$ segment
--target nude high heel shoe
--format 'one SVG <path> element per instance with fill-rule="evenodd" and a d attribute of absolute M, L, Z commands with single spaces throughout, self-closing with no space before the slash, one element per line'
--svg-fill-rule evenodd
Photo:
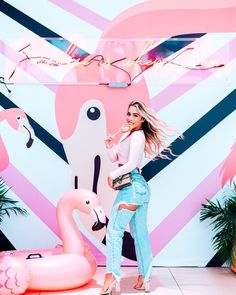
<path fill-rule="evenodd" d="M 99 294 L 102 295 L 107 295 L 112 294 L 112 290 L 114 286 L 116 291 L 116 292 L 120 292 L 120 283 L 116 280 L 114 279 L 110 284 L 106 290 L 104 290 L 102 289 Z"/>
<path fill-rule="evenodd" d="M 134 289 L 139 290 L 144 290 L 146 294 L 147 293 L 150 293 L 150 281 L 145 281 L 147 282 L 143 282 L 141 286 L 139 287 L 134 286 Z"/>

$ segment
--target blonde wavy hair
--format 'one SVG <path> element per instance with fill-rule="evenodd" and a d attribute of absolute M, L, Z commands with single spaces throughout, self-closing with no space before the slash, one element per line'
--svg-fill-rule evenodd
<path fill-rule="evenodd" d="M 158 157 L 165 159 L 170 159 L 168 156 L 162 153 L 164 151 L 168 151 L 171 155 L 176 156 L 172 151 L 170 147 L 166 145 L 167 139 L 172 135 L 178 134 L 179 138 L 183 136 L 176 130 L 169 126 L 163 121 L 157 117 L 155 113 L 152 109 L 147 107 L 142 101 L 133 101 L 129 103 L 128 109 L 132 106 L 136 107 L 137 110 L 144 120 L 142 124 L 142 129 L 144 132 L 146 141 L 145 145 L 144 154 L 145 152 L 145 157 L 154 159 Z"/>

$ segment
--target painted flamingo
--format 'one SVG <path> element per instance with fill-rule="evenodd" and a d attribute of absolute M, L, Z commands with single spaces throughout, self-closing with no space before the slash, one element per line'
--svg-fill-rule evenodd
<path fill-rule="evenodd" d="M 6 120 L 9 125 L 14 129 L 18 131 L 22 132 L 26 134 L 28 138 L 26 145 L 27 148 L 30 148 L 33 143 L 34 139 L 34 132 L 27 119 L 26 115 L 21 109 L 17 108 L 9 108 L 11 109 L 7 109 L 0 112 L 0 122 Z M 0 167 L 0 171 L 4 170 L 8 167 L 9 163 L 9 156 L 3 141 L 0 135 L 0 152 L 1 156 Z"/>
<path fill-rule="evenodd" d="M 115 167 L 108 162 L 103 141 L 106 134 L 115 132 L 124 120 L 124 115 L 129 101 L 135 99 L 141 99 L 149 105 L 149 93 L 144 78 L 141 76 L 128 87 L 124 88 L 112 88 L 103 83 L 110 82 L 129 82 L 129 75 L 133 78 L 140 69 L 137 65 L 129 68 L 128 75 L 123 71 L 111 66 L 107 71 L 105 67 L 98 67 L 98 62 L 93 62 L 88 65 L 78 65 L 67 74 L 60 86 L 56 95 L 55 106 L 56 118 L 60 135 L 73 175 L 73 184 L 79 182 L 79 186 L 87 188 L 99 193 L 102 197 L 103 206 L 108 216 L 114 199 L 114 194 L 106 184 L 106 178 L 109 171 Z M 207 2 L 182 0 L 175 3 L 168 1 L 149 0 L 136 5 L 126 10 L 112 20 L 102 34 L 95 53 L 87 58 L 95 60 L 99 53 L 103 55 L 105 59 L 109 58 L 113 60 L 128 57 L 137 57 L 145 45 L 147 38 L 169 38 L 178 34 L 183 34 L 217 32 L 235 32 L 235 20 L 236 8 L 234 0 Z M 104 230 L 96 233 L 98 239 L 103 240 Z M 136 40 L 128 46 L 124 45 L 128 40 Z M 82 218 L 85 225 L 89 231 L 88 221 Z M 222 23 L 221 19 L 227 19 L 227 22 Z M 124 248 L 126 244 L 126 235 L 124 241 Z M 131 248 L 128 244 L 129 253 Z"/>
<path fill-rule="evenodd" d="M 20 294 L 24 293 L 26 289 L 33 290 L 61 290 L 79 287 L 87 283 L 94 275 L 97 267 L 95 258 L 88 247 L 84 242 L 83 238 L 76 225 L 73 215 L 73 210 L 76 209 L 91 216 L 95 221 L 94 227 L 96 228 L 101 222 L 105 222 L 105 215 L 100 205 L 100 200 L 97 195 L 86 189 L 78 189 L 65 193 L 60 199 L 57 206 L 57 216 L 58 226 L 60 231 L 63 244 L 63 252 L 56 255 L 31 257 L 35 259 L 26 259 L 18 257 L 4 256 L 0 264 L 0 294 L 8 295 L 9 294 Z"/>

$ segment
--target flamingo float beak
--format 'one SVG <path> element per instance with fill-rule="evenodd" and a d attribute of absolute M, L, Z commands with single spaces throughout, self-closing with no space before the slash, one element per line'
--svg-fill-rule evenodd
<path fill-rule="evenodd" d="M 93 208 L 90 214 L 91 216 L 95 221 L 94 225 L 92 226 L 92 230 L 95 231 L 97 231 L 103 228 L 106 224 L 106 217 L 104 212 L 101 206 L 99 206 L 94 208 Z"/>

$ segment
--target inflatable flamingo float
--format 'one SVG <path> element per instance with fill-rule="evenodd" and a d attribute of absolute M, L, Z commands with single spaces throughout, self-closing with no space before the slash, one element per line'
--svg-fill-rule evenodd
<path fill-rule="evenodd" d="M 35 290 L 62 290 L 69 289 L 81 286 L 87 283 L 94 275 L 97 267 L 95 258 L 84 241 L 77 227 L 73 217 L 73 210 L 77 209 L 84 213 L 89 215 L 96 221 L 92 230 L 96 230 L 103 226 L 105 222 L 105 214 L 100 206 L 100 202 L 97 195 L 85 189 L 77 189 L 66 193 L 62 196 L 58 203 L 57 210 L 57 216 L 58 226 L 60 231 L 63 244 L 63 248 L 62 253 L 46 256 L 41 255 L 29 257 L 25 259 L 20 256 L 4 256 L 1 261 L 0 266 L 0 294 L 4 295 L 13 294 L 20 294 L 24 293 L 26 289 Z"/>
<path fill-rule="evenodd" d="M 1 122 L 6 120 L 9 125 L 14 129 L 18 131 L 22 132 L 26 134 L 28 138 L 26 145 L 27 148 L 30 148 L 33 143 L 34 137 L 34 132 L 32 128 L 29 123 L 25 113 L 20 109 L 18 108 L 9 108 L 11 109 L 7 109 L 0 112 L 0 122 Z M 0 164 L 0 171 L 2 171 L 6 169 L 9 164 L 9 157 L 3 141 L 0 135 L 0 155 L 1 159 Z"/>

